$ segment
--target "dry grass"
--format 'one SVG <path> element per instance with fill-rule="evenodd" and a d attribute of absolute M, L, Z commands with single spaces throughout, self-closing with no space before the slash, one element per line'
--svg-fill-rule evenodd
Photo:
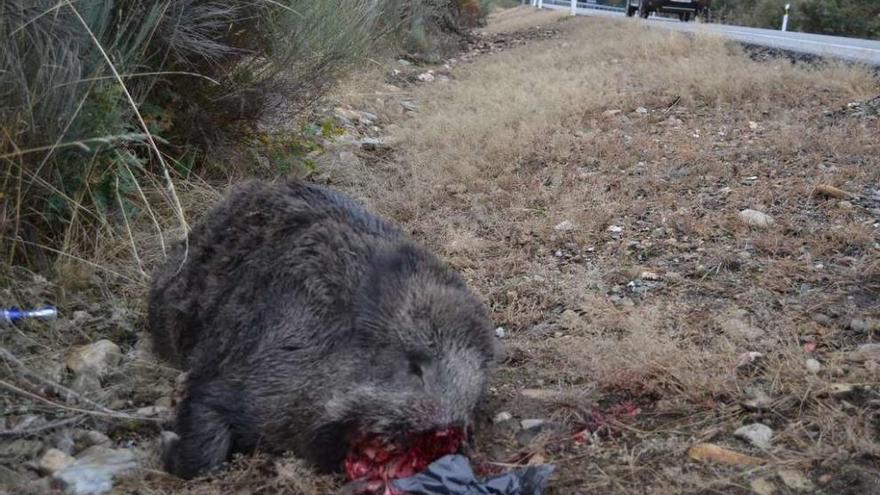
<path fill-rule="evenodd" d="M 880 315 L 877 204 L 844 205 L 810 196 L 815 185 L 826 183 L 863 195 L 880 180 L 880 141 L 876 122 L 826 117 L 825 112 L 878 94 L 880 86 L 869 70 L 840 64 L 794 65 L 784 60 L 759 62 L 719 40 L 648 29 L 636 23 L 581 18 L 550 24 L 563 30 L 562 37 L 490 56 L 454 70 L 452 83 L 421 86 L 408 95 L 420 103 L 419 114 L 410 120 L 387 116 L 398 125 L 399 152 L 394 159 L 373 161 L 368 175 L 329 174 L 379 210 L 405 225 L 459 268 L 493 308 L 497 321 L 509 331 L 507 363 L 499 370 L 493 411 L 508 410 L 517 418 L 553 416 L 575 431 L 610 415 L 626 423 L 584 447 L 564 438 L 541 446 L 518 446 L 505 427 L 491 426 L 483 437 L 488 456 L 499 461 L 520 458 L 523 449 L 561 464 L 553 493 L 740 493 L 761 476 L 782 488 L 775 471 L 785 466 L 803 472 L 828 493 L 865 493 L 879 489 L 880 473 L 874 467 L 880 450 L 877 366 L 849 361 L 854 346 L 878 338 L 876 331 L 853 331 L 850 320 Z M 711 441 L 767 459 L 767 465 L 750 469 L 692 463 L 685 450 L 697 441 Z M 738 425 L 760 421 L 775 429 L 774 446 L 765 453 L 732 437 Z M 505 32 L 546 22 L 549 16 L 516 9 L 498 14 L 486 32 Z M 530 387 L 591 396 L 594 406 L 536 402 L 519 394 Z M 774 228 L 763 230 L 742 226 L 736 213 L 747 207 L 762 210 L 777 219 Z M 771 398 L 766 409 L 750 410 L 740 405 L 759 392 Z M 862 391 L 836 396 L 827 392 L 839 383 L 860 384 Z M 763 353 L 757 364 L 736 368 L 743 352 Z M 819 373 L 808 372 L 804 362 L 812 356 L 823 364 Z M 553 228 L 566 220 L 575 228 L 563 231 Z M 637 406 L 637 415 L 618 414 Z"/>
<path fill-rule="evenodd" d="M 516 8 L 504 9 L 498 9 L 489 15 L 487 25 L 479 33 L 488 34 L 511 33 L 547 25 L 555 22 L 569 14 L 566 11 L 549 9 L 538 11 L 528 6 L 521 6 Z"/>

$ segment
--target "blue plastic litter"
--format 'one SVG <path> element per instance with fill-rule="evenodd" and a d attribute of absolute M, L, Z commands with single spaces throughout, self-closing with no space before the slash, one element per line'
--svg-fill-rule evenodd
<path fill-rule="evenodd" d="M 556 466 L 549 464 L 529 466 L 515 470 L 480 481 L 475 477 L 468 458 L 461 455 L 446 455 L 429 465 L 425 471 L 414 476 L 393 481 L 395 488 L 406 493 L 416 495 L 541 495 Z"/>
<path fill-rule="evenodd" d="M 0 310 L 0 322 L 9 324 L 20 320 L 33 318 L 46 319 L 51 319 L 57 317 L 57 309 L 51 306 L 43 308 L 31 310 L 20 310 L 15 308 Z"/>

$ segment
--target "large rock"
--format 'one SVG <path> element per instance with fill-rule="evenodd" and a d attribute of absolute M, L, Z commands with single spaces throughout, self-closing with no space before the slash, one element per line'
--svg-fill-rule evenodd
<path fill-rule="evenodd" d="M 62 486 L 69 495 L 98 495 L 108 492 L 113 488 L 113 479 L 137 469 L 136 455 L 129 449 L 113 449 L 100 446 L 96 446 L 88 449 L 79 455 L 75 462 L 53 475 L 54 480 Z"/>
<path fill-rule="evenodd" d="M 92 394 L 98 392 L 101 388 L 101 377 L 112 368 L 118 366 L 122 359 L 122 353 L 118 346 L 109 340 L 100 340 L 92 344 L 76 347 L 70 351 L 65 361 L 65 365 L 74 375 L 70 387 L 79 393 Z"/>
<path fill-rule="evenodd" d="M 58 471 L 62 470 L 71 465 L 76 461 L 73 457 L 58 449 L 52 448 L 46 451 L 40 459 L 38 463 L 39 469 L 48 474 L 53 474 Z"/>
<path fill-rule="evenodd" d="M 76 375 L 90 374 L 91 375 L 101 376 L 111 368 L 118 365 L 123 357 L 120 348 L 111 341 L 104 339 L 91 344 L 77 347 L 72 350 L 68 355 L 65 364 Z"/>

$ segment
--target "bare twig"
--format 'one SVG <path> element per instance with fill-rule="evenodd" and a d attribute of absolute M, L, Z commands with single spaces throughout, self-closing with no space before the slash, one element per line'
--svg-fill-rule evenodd
<path fill-rule="evenodd" d="M 151 72 L 140 72 L 136 73 L 120 74 L 121 77 L 126 78 L 169 75 L 184 75 L 204 79 L 215 85 L 220 85 L 220 82 L 210 77 L 198 73 L 183 71 L 153 71 Z M 53 86 L 53 89 L 55 89 L 70 85 L 86 82 L 90 82 L 111 79 L 115 79 L 115 76 L 100 76 L 81 79 L 67 82 Z"/>
<path fill-rule="evenodd" d="M 33 153 L 44 151 L 51 151 L 62 148 L 75 147 L 85 150 L 90 150 L 88 144 L 98 143 L 101 144 L 110 144 L 115 141 L 131 141 L 146 137 L 146 134 L 132 133 L 126 134 L 112 135 L 90 138 L 66 142 L 56 142 L 50 145 L 39 146 L 22 150 L 17 150 L 13 152 L 0 155 L 0 159 L 7 159 Z"/>
<path fill-rule="evenodd" d="M 103 410 L 89 410 L 66 405 L 51 400 L 39 395 L 20 388 L 4 380 L 0 380 L 0 386 L 10 391 L 57 408 L 97 417 L 156 422 L 162 421 L 162 418 L 153 418 L 128 414 L 123 412 L 113 411 L 102 407 Z"/>
<path fill-rule="evenodd" d="M 12 429 L 0 430 L 0 437 L 7 437 L 30 436 L 38 434 L 48 430 L 57 428 L 81 421 L 85 418 L 85 414 L 78 414 L 71 417 L 66 418 L 50 422 L 44 425 L 37 427 L 18 430 Z"/>
<path fill-rule="evenodd" d="M 146 285 L 145 280 L 137 280 L 105 267 L 80 257 L 75 256 L 57 249 L 49 247 L 42 244 L 15 238 L 8 236 L 0 236 L 3 238 L 42 249 L 90 266 L 96 269 L 110 274 L 140 286 Z"/>
<path fill-rule="evenodd" d="M 5 348 L 0 347 L 0 358 L 17 367 L 25 378 L 44 385 L 64 396 L 65 400 L 72 400 L 93 408 L 92 410 L 78 408 L 58 403 L 34 393 L 25 390 L 5 381 L 0 380 L 0 385 L 9 390 L 50 405 L 75 412 L 96 416 L 147 421 L 158 421 L 160 419 L 131 415 L 113 410 L 84 397 L 80 394 L 49 379 L 41 376 L 31 370 L 13 354 Z"/>
<path fill-rule="evenodd" d="M 141 275 L 145 278 L 149 277 L 144 270 L 144 265 L 138 252 L 137 246 L 125 208 L 123 201 L 119 192 L 119 178 L 117 174 L 115 182 L 115 194 L 119 205 L 125 228 L 129 238 L 133 256 L 137 264 L 138 269 Z M 162 242 L 162 251 L 165 252 L 164 242 Z M 147 207 L 149 209 L 148 204 Z"/>
<path fill-rule="evenodd" d="M 163 257 L 167 256 L 167 250 L 164 235 L 154 212 L 149 203 L 148 199 L 141 186 L 134 176 L 134 175 L 129 166 L 126 163 L 125 167 L 143 202 L 146 210 L 156 230 L 159 237 L 159 241 L 163 256 Z"/>
<path fill-rule="evenodd" d="M 300 18 L 304 18 L 304 16 L 299 12 L 288 6 L 274 0 L 264 0 L 265 2 L 283 9 L 288 11 L 300 17 Z"/>

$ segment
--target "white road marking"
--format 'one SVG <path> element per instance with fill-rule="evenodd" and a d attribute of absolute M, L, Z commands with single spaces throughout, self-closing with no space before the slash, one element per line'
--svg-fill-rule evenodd
<path fill-rule="evenodd" d="M 719 29 L 718 32 L 734 34 L 739 34 L 744 36 L 753 37 L 753 36 L 779 40 L 787 42 L 804 43 L 813 44 L 821 46 L 839 48 L 849 50 L 861 50 L 873 52 L 880 54 L 880 49 L 871 48 L 852 45 L 847 45 L 811 40 L 795 37 L 776 36 L 767 34 L 742 31 L 738 31 L 733 29 L 723 28 L 725 29 Z"/>

